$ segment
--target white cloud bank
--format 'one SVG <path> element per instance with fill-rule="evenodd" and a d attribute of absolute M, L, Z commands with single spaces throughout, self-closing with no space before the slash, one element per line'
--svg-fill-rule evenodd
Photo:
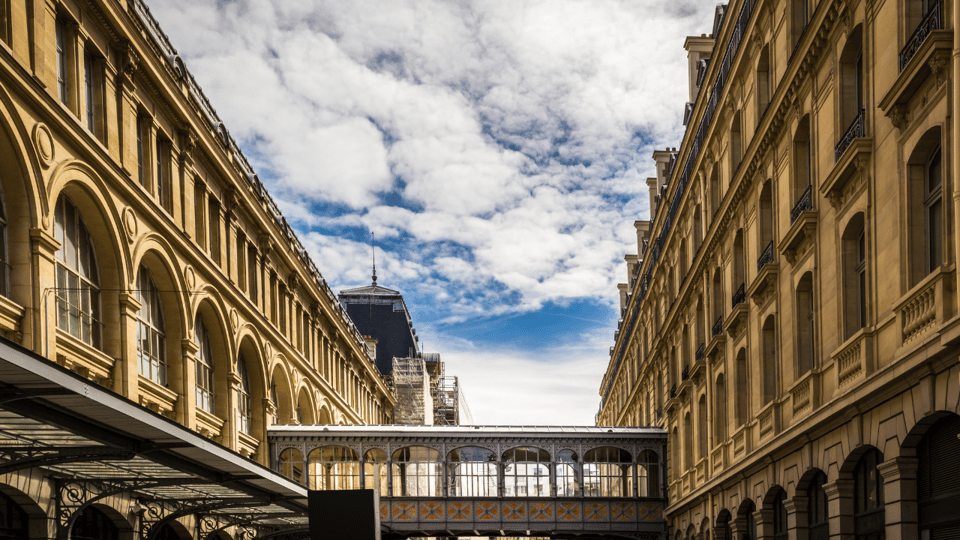
<path fill-rule="evenodd" d="M 335 288 L 369 282 L 369 247 L 355 241 L 359 230 L 373 230 L 382 242 L 381 283 L 403 290 L 409 304 L 425 304 L 441 312 L 434 319 L 455 322 L 493 315 L 537 310 L 546 304 L 584 298 L 616 303 L 616 282 L 623 278 L 623 255 L 637 244 L 632 222 L 647 213 L 645 178 L 652 174 L 652 149 L 677 144 L 687 79 L 683 37 L 708 29 L 714 6 L 700 2 L 675 4 L 654 0 L 480 0 L 456 2 L 437 0 L 272 1 L 156 0 L 150 6 L 227 125 L 245 149 L 324 274 Z M 511 358 L 475 353 L 491 365 L 510 361 L 537 368 L 530 355 Z M 595 404 L 599 375 L 581 382 Z M 584 367 L 569 359 L 573 371 Z M 592 360 L 605 365 L 605 354 Z"/>

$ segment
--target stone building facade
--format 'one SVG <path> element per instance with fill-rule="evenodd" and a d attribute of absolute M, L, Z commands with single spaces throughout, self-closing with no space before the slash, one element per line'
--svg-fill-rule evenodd
<path fill-rule="evenodd" d="M 899 0 L 736 0 L 718 8 L 712 33 L 686 40 L 692 74 L 685 134 L 679 148 L 656 152 L 657 178 L 651 179 L 651 220 L 636 222 L 639 254 L 627 256 L 628 282 L 620 286 L 622 316 L 601 388 L 600 425 L 659 425 L 669 430 L 667 514 L 672 538 L 931 539 L 960 537 L 960 326 L 957 272 L 960 184 L 957 71 L 960 66 L 959 13 L 955 2 Z"/>
<path fill-rule="evenodd" d="M 142 0 L 5 0 L 0 3 L 0 258 L 0 330 L 5 338 L 168 420 L 263 466 L 270 465 L 265 432 L 270 424 L 347 424 L 390 423 L 395 402 L 355 327 Z M 0 477 L 0 496 L 53 513 L 51 477 L 39 470 L 24 470 Z"/>

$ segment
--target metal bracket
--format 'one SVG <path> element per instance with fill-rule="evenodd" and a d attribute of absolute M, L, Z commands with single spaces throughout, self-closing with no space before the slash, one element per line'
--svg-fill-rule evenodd
<path fill-rule="evenodd" d="M 229 498 L 225 499 L 197 499 L 177 501 L 165 501 L 153 500 L 144 502 L 147 510 L 141 521 L 140 532 L 140 537 L 149 540 L 155 540 L 163 526 L 172 521 L 188 515 L 208 513 L 212 511 L 226 508 L 247 506 L 248 507 L 265 506 L 275 504 L 273 500 L 261 498 Z M 172 511 L 168 511 L 168 507 L 172 507 Z"/>

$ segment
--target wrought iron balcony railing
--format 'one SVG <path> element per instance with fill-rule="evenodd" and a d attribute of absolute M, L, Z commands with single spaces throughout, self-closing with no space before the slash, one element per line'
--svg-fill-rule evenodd
<path fill-rule="evenodd" d="M 741 284 L 733 296 L 732 301 L 732 306 L 735 307 L 739 304 L 745 302 L 746 298 L 745 289 L 745 284 Z"/>
<path fill-rule="evenodd" d="M 943 28 L 942 15 L 942 2 L 938 0 L 930 8 L 928 12 L 909 39 L 907 40 L 906 44 L 899 54 L 899 70 L 902 72 L 921 46 L 931 32 Z"/>
<path fill-rule="evenodd" d="M 808 186 L 799 199 L 790 214 L 790 219 L 791 225 L 794 223 L 802 212 L 812 209 L 811 186 Z"/>
<path fill-rule="evenodd" d="M 861 138 L 865 136 L 865 128 L 864 123 L 865 111 L 861 108 L 856 117 L 839 141 L 835 146 L 835 161 L 839 161 L 844 152 L 856 138 Z"/>
<path fill-rule="evenodd" d="M 681 377 L 681 381 L 685 381 L 689 380 L 690 376 L 689 375 L 689 366 L 684 366 L 682 370 Z"/>
<path fill-rule="evenodd" d="M 721 315 L 715 322 L 712 328 L 712 336 L 716 336 L 722 334 L 722 326 L 723 318 Z"/>
<path fill-rule="evenodd" d="M 670 389 L 669 392 L 669 396 L 671 399 L 676 398 L 677 392 L 677 385 L 673 384 Z"/>
<path fill-rule="evenodd" d="M 762 269 L 764 265 L 774 263 L 773 247 L 773 241 L 771 240 L 760 256 L 757 261 L 757 268 L 758 272 Z"/>
<path fill-rule="evenodd" d="M 705 355 L 705 343 L 701 343 L 695 353 L 695 359 L 696 361 L 700 361 L 704 359 Z"/>

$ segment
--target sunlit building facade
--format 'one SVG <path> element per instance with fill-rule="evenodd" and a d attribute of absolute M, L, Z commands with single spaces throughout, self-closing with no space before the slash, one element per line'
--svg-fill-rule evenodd
<path fill-rule="evenodd" d="M 37 2 L 8 0 L 0 3 L 0 149 L 0 259 L 0 333 L 11 343 L 60 367 L 50 372 L 66 381 L 84 378 L 92 395 L 118 396 L 162 427 L 172 420 L 186 440 L 198 435 L 208 446 L 269 476 L 266 430 L 272 424 L 349 424 L 390 423 L 395 402 L 363 340 L 166 36 L 141 0 L 92 0 Z M 46 538 L 64 534 L 75 521 L 58 521 L 60 471 L 54 475 L 42 468 L 19 468 L 8 463 L 0 480 L 0 501 L 14 517 L 0 525 L 12 537 Z M 144 493 L 131 489 L 89 507 L 72 537 L 84 537 L 83 528 L 106 520 L 133 534 L 150 532 L 134 525 L 128 509 Z M 175 521 L 185 537 L 200 538 L 200 519 L 190 516 Z M 125 430 L 122 421 L 107 428 Z M 220 534 L 237 534 L 235 525 Z"/>
<path fill-rule="evenodd" d="M 657 178 L 650 178 L 651 220 L 638 222 L 638 255 L 627 255 L 628 281 L 620 286 L 622 316 L 600 392 L 599 426 L 658 425 L 668 430 L 668 517 L 671 538 L 682 539 L 934 539 L 960 537 L 960 364 L 957 267 L 960 184 L 957 72 L 960 62 L 957 5 L 949 1 L 740 0 L 718 7 L 712 33 L 686 39 L 690 68 L 690 99 L 685 116 L 686 132 L 679 147 L 656 152 Z"/>

